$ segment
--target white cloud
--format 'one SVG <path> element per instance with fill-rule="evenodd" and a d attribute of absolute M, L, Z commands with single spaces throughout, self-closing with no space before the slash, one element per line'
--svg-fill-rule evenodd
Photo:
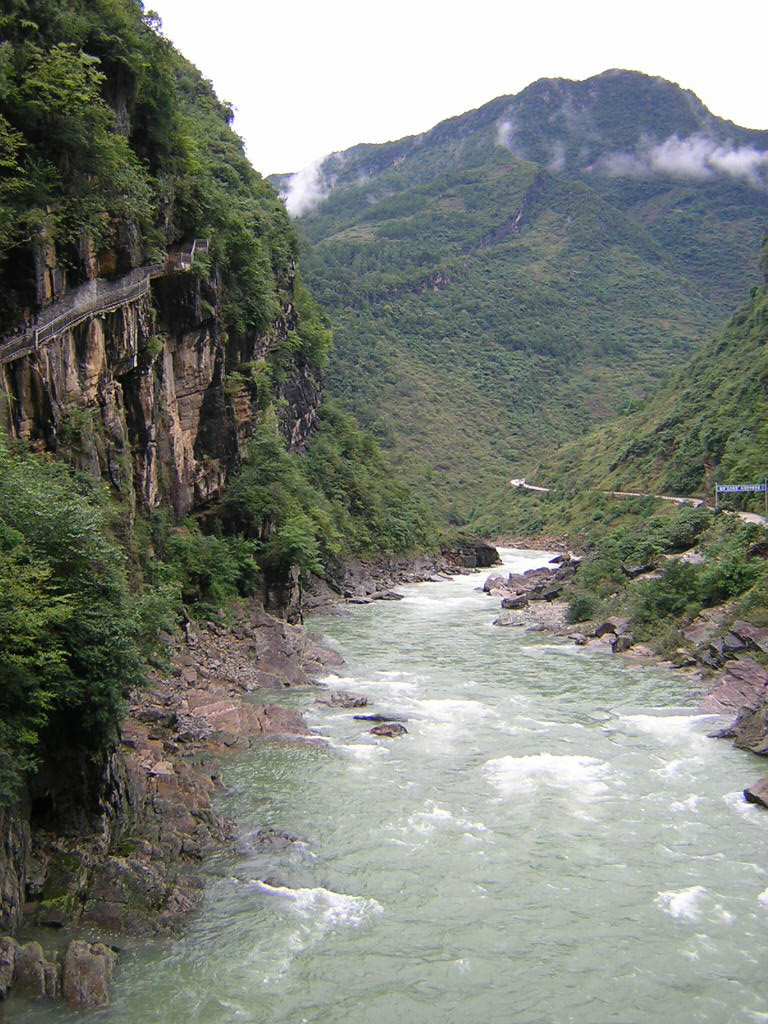
<path fill-rule="evenodd" d="M 499 121 L 497 124 L 496 145 L 509 149 L 514 152 L 514 148 L 513 143 L 516 130 L 513 119 Z"/>
<path fill-rule="evenodd" d="M 653 173 L 695 180 L 707 180 L 719 174 L 742 179 L 754 187 L 768 187 L 768 151 L 762 151 L 750 146 L 736 146 L 719 143 L 703 134 L 695 134 L 682 139 L 676 134 L 657 144 L 646 138 L 640 140 L 634 151 L 612 153 L 600 158 L 592 169 L 614 176 L 650 177 Z"/>
<path fill-rule="evenodd" d="M 301 170 L 290 176 L 285 189 L 281 194 L 285 201 L 288 212 L 291 217 L 298 217 L 312 209 L 328 197 L 336 179 L 324 177 L 322 167 L 325 157 L 311 163 Z"/>
<path fill-rule="evenodd" d="M 552 156 L 547 166 L 549 170 L 556 173 L 564 170 L 566 163 L 566 151 L 565 144 L 560 140 L 556 140 L 552 147 Z"/>

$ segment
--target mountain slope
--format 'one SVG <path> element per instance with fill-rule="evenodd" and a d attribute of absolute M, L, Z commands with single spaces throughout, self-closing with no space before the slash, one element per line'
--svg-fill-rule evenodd
<path fill-rule="evenodd" d="M 503 97 L 419 136 L 380 146 L 361 146 L 326 159 L 313 180 L 282 181 L 294 210 L 313 199 L 317 204 L 298 221 L 313 246 L 304 266 L 314 292 L 331 312 L 336 338 L 333 388 L 399 457 L 406 471 L 458 522 L 471 513 L 474 497 L 504 476 L 517 475 L 538 458 L 542 445 L 555 445 L 645 395 L 706 336 L 747 291 L 748 267 L 768 213 L 765 179 L 768 134 L 742 130 L 712 117 L 695 97 L 666 82 L 633 73 L 611 72 L 584 83 L 540 81 L 516 97 Z"/>
<path fill-rule="evenodd" d="M 589 486 L 710 497 L 715 483 L 762 482 L 768 475 L 766 456 L 768 441 L 768 285 L 753 288 L 751 298 L 731 319 L 644 407 L 610 421 L 583 440 L 563 447 L 540 465 L 536 478 L 563 486 Z M 763 248 L 763 262 L 768 270 L 768 238 Z"/>

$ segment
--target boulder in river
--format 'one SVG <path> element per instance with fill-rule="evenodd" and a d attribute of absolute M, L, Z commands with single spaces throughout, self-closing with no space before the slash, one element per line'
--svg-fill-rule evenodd
<path fill-rule="evenodd" d="M 744 796 L 747 802 L 759 804 L 768 808 L 768 774 L 758 780 L 751 786 L 743 790 Z"/>
<path fill-rule="evenodd" d="M 0 1000 L 5 999 L 13 980 L 15 960 L 18 944 L 15 939 L 8 937 L 0 938 Z"/>
<path fill-rule="evenodd" d="M 372 735 L 390 738 L 401 736 L 407 733 L 405 726 L 397 722 L 391 722 L 375 726 L 369 731 Z"/>
<path fill-rule="evenodd" d="M 315 703 L 332 707 L 348 708 L 363 707 L 368 704 L 368 700 L 365 696 L 338 689 L 337 691 L 329 691 L 316 698 Z"/>
<path fill-rule="evenodd" d="M 520 594 L 518 595 L 506 597 L 502 599 L 501 606 L 504 609 L 518 610 L 527 607 L 528 603 L 528 597 L 524 594 Z"/>
<path fill-rule="evenodd" d="M 243 837 L 240 845 L 247 850 L 253 849 L 274 851 L 285 850 L 301 842 L 296 836 L 281 830 L 269 828 L 261 829 L 254 833 Z"/>
<path fill-rule="evenodd" d="M 12 985 L 15 993 L 24 996 L 34 998 L 40 998 L 46 995 L 45 962 L 44 954 L 41 945 L 37 942 L 29 942 L 22 945 L 16 944 L 14 960 Z"/>
<path fill-rule="evenodd" d="M 483 591 L 486 593 L 492 593 L 495 591 L 506 590 L 507 582 L 506 578 L 498 574 L 491 574 L 486 579 L 483 586 Z"/>
<path fill-rule="evenodd" d="M 525 624 L 526 619 L 522 612 L 505 609 L 501 613 L 497 618 L 493 620 L 493 625 L 498 626 L 521 626 Z"/>
<path fill-rule="evenodd" d="M 725 671 L 711 692 L 702 702 L 701 710 L 706 713 L 717 713 L 740 712 L 746 708 L 753 710 L 757 708 L 764 697 L 768 695 L 768 672 L 759 664 L 751 658 L 740 658 L 735 661 L 729 662 Z"/>
<path fill-rule="evenodd" d="M 630 634 L 627 633 L 618 635 L 612 644 L 612 651 L 617 654 L 623 653 L 629 650 L 634 645 L 634 639 Z"/>
<path fill-rule="evenodd" d="M 73 940 L 67 949 L 63 966 L 62 989 L 65 1000 L 74 1009 L 89 1009 L 107 1005 L 109 1001 L 109 989 L 118 957 L 113 950 L 101 943 L 92 944 L 82 940 Z"/>
<path fill-rule="evenodd" d="M 594 630 L 592 635 L 597 638 L 601 637 L 606 634 L 612 633 L 618 635 L 626 633 L 629 628 L 629 620 L 625 618 L 615 617 L 606 620 L 598 625 Z"/>

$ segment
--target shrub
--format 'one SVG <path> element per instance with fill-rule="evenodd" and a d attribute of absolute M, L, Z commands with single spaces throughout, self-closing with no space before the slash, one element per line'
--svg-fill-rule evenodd
<path fill-rule="evenodd" d="M 594 617 L 597 611 L 598 603 L 594 595 L 589 594 L 582 592 L 577 592 L 570 597 L 567 608 L 566 617 L 568 623 L 579 623 L 590 619 Z"/>

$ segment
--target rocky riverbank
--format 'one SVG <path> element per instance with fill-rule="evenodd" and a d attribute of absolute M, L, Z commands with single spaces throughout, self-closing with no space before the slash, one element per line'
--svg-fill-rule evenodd
<path fill-rule="evenodd" d="M 615 616 L 596 622 L 584 622 L 574 626 L 567 623 L 567 603 L 562 597 L 568 584 L 577 573 L 581 559 L 566 552 L 554 556 L 550 566 L 506 576 L 490 573 L 482 590 L 500 601 L 501 609 L 493 625 L 504 627 L 516 626 L 532 630 L 549 630 L 560 636 L 566 636 L 581 647 L 659 664 L 669 668 L 688 672 L 705 694 L 701 704 L 701 712 L 735 716 L 732 723 L 712 736 L 732 739 L 735 746 L 759 755 L 768 756 L 768 628 L 737 619 L 735 605 L 725 604 L 704 610 L 680 632 L 680 645 L 673 660 L 661 659 L 648 644 L 636 643 L 628 618 Z M 745 799 L 768 807 L 768 778 L 768 773 L 743 791 Z"/>
<path fill-rule="evenodd" d="M 147 936 L 177 933 L 203 897 L 202 861 L 212 850 L 234 837 L 233 827 L 216 812 L 212 799 L 220 786 L 218 755 L 270 740 L 301 742 L 312 738 L 301 714 L 275 701 L 277 693 L 291 687 L 304 687 L 342 660 L 303 629 L 272 617 L 256 604 L 233 610 L 229 624 L 188 625 L 185 637 L 168 639 L 169 669 L 154 673 L 151 686 L 134 699 L 120 729 L 120 738 L 105 767 L 103 798 L 88 829 L 71 832 L 51 820 L 32 819 L 31 842 L 24 858 L 22 885 L 25 900 L 22 934 L 31 927 L 56 929 L 56 951 L 45 952 L 38 941 L 21 943 L 9 936 L 0 942 L 0 999 L 10 992 L 36 998 L 61 996 L 74 1008 L 104 1004 L 115 963 L 110 947 L 117 935 Z M 73 939 L 65 949 L 62 933 Z"/>
<path fill-rule="evenodd" d="M 497 548 L 479 538 L 459 538 L 459 539 L 439 554 L 395 559 L 360 560 L 347 565 L 336 574 L 323 579 L 311 577 L 302 594 L 302 604 L 305 611 L 313 613 L 332 613 L 334 608 L 342 603 L 367 604 L 379 600 L 399 600 L 399 595 L 393 592 L 393 588 L 402 585 L 437 580 L 496 565 L 500 560 Z"/>

